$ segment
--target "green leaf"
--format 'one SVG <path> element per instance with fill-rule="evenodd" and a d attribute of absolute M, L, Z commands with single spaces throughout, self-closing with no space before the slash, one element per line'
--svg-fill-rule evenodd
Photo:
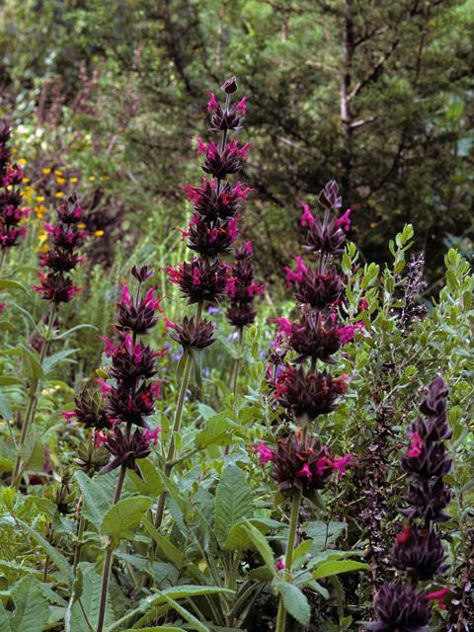
<path fill-rule="evenodd" d="M 43 365 L 44 374 L 47 375 L 59 364 L 67 358 L 76 353 L 79 349 L 66 349 L 66 350 L 59 352 L 45 358 Z"/>
<path fill-rule="evenodd" d="M 17 519 L 21 526 L 29 535 L 35 541 L 40 545 L 58 569 L 65 581 L 68 582 L 72 581 L 73 577 L 72 567 L 66 558 L 53 546 L 52 546 L 44 536 L 33 528 L 27 523 L 22 520 Z"/>
<path fill-rule="evenodd" d="M 37 380 L 44 379 L 44 374 L 43 369 L 41 365 L 39 354 L 35 350 L 31 349 L 22 344 L 18 345 L 22 349 L 24 356 L 24 364 L 25 370 L 27 375 Z"/>
<path fill-rule="evenodd" d="M 238 427 L 229 417 L 229 414 L 225 411 L 207 419 L 205 422 L 204 427 L 196 436 L 196 440 L 198 447 L 202 449 L 212 444 L 224 445 L 228 444 L 231 438 L 231 430 L 233 426 Z"/>
<path fill-rule="evenodd" d="M 13 632 L 10 623 L 8 616 L 5 610 L 1 601 L 0 602 L 0 632 Z"/>
<path fill-rule="evenodd" d="M 370 566 L 368 564 L 351 560 L 337 560 L 333 561 L 329 561 L 322 564 L 312 572 L 313 579 L 318 579 L 353 571 L 366 569 Z"/>
<path fill-rule="evenodd" d="M 76 569 L 76 577 L 73 587 L 71 598 L 65 616 L 65 632 L 91 632 L 88 622 L 96 629 L 100 605 L 101 577 L 95 570 L 94 564 L 85 562 L 81 562 Z M 109 598 L 106 605 L 105 624 L 110 625 L 115 618 Z"/>
<path fill-rule="evenodd" d="M 10 621 L 12 630 L 16 630 L 19 632 L 43 632 L 46 628 L 49 617 L 49 605 L 47 600 L 43 594 L 39 582 L 33 577 L 29 575 L 20 580 L 15 586 L 12 592 L 12 596 L 15 603 L 15 611 Z"/>
<path fill-rule="evenodd" d="M 305 530 L 309 538 L 313 541 L 312 552 L 321 551 L 335 543 L 343 533 L 347 526 L 346 522 L 332 521 L 328 522 L 322 521 L 311 521 Z"/>
<path fill-rule="evenodd" d="M 67 338 L 70 335 L 76 331 L 78 331 L 84 329 L 92 329 L 96 331 L 98 331 L 97 327 L 94 326 L 90 324 L 79 324 L 67 330 L 60 335 L 54 337 L 55 340 L 59 340 Z"/>
<path fill-rule="evenodd" d="M 149 520 L 145 518 L 143 521 L 143 526 L 148 533 L 155 541 L 162 552 L 164 557 L 180 568 L 182 566 L 184 555 L 182 551 L 175 546 L 153 526 Z"/>
<path fill-rule="evenodd" d="M 215 532 L 219 544 L 224 545 L 227 537 L 233 525 L 245 518 L 252 517 L 254 508 L 253 505 L 253 496 L 245 475 L 239 468 L 234 465 L 229 465 L 224 468 L 220 481 L 217 486 L 216 491 Z"/>
<path fill-rule="evenodd" d="M 104 516 L 111 506 L 114 492 L 116 474 L 109 474 L 100 476 L 96 479 L 91 479 L 81 471 L 77 470 L 75 474 L 77 480 L 82 494 L 84 498 L 84 505 L 83 509 L 84 515 L 98 530 Z"/>
<path fill-rule="evenodd" d="M 191 628 L 199 632 L 211 632 L 210 629 L 201 622 L 192 614 L 177 602 L 170 598 L 166 598 L 167 603 L 182 617 L 190 624 Z"/>
<path fill-rule="evenodd" d="M 13 412 L 8 398 L 0 389 L 0 417 L 7 421 L 13 418 Z"/>
<path fill-rule="evenodd" d="M 181 599 L 205 595 L 222 594 L 220 593 L 234 594 L 233 590 L 228 589 L 217 586 L 182 585 L 165 589 L 153 596 L 148 598 L 150 605 L 155 606 L 160 604 L 168 598 L 175 599 Z"/>
<path fill-rule="evenodd" d="M 309 623 L 311 615 L 311 609 L 306 597 L 299 588 L 287 582 L 279 582 L 277 586 L 278 591 L 282 597 L 284 606 L 287 612 L 297 621 L 302 625 L 306 625 Z"/>
<path fill-rule="evenodd" d="M 247 550 L 254 547 L 248 531 L 246 527 L 249 523 L 256 527 L 260 532 L 265 533 L 271 529 L 278 529 L 282 527 L 282 524 L 276 521 L 257 518 L 252 518 L 254 519 L 241 521 L 232 527 L 224 544 L 224 549 L 229 550 Z"/>
<path fill-rule="evenodd" d="M 111 537 L 115 545 L 121 538 L 132 539 L 135 530 L 140 523 L 145 513 L 150 509 L 152 502 L 150 498 L 143 496 L 137 496 L 130 498 L 122 499 L 110 508 L 104 516 L 100 528 L 100 532 L 104 535 Z"/>
<path fill-rule="evenodd" d="M 133 470 L 129 470 L 129 475 L 127 479 L 126 488 L 134 494 L 148 496 L 154 499 L 165 490 L 165 486 L 163 483 L 162 477 L 151 461 L 147 458 L 139 460 L 138 465 L 142 474 L 143 479 L 138 476 Z"/>
<path fill-rule="evenodd" d="M 0 290 L 15 289 L 20 289 L 24 291 L 25 292 L 27 292 L 25 286 L 20 283 L 20 282 L 8 279 L 0 279 Z"/>
<path fill-rule="evenodd" d="M 272 572 L 275 577 L 278 577 L 275 567 L 275 561 L 273 552 L 265 537 L 260 532 L 260 531 L 249 522 L 247 522 L 246 527 L 249 537 L 262 557 L 268 569 Z"/>

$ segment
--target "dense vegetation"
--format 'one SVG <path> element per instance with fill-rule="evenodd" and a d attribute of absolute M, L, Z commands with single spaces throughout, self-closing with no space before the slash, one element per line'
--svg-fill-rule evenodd
<path fill-rule="evenodd" d="M 468 631 L 473 624 L 474 510 L 472 379 L 473 276 L 468 260 L 472 250 L 472 131 L 469 111 L 473 10 L 469 2 L 438 0 L 370 3 L 365 1 L 224 2 L 53 0 L 6 1 L 0 9 L 1 84 L 0 179 L 0 632 L 158 630 L 238 631 L 305 630 Z"/>

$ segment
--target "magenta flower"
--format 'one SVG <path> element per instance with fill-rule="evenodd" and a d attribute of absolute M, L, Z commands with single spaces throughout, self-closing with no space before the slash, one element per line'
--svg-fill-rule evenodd
<path fill-rule="evenodd" d="M 263 465 L 273 460 L 273 451 L 267 447 L 264 443 L 260 443 L 253 446 L 253 451 L 258 454 L 260 464 Z"/>

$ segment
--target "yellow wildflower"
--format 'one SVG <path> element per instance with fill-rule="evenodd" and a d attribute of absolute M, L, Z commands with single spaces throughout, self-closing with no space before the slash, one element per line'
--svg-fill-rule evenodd
<path fill-rule="evenodd" d="M 91 176 L 87 179 L 92 182 L 95 181 L 96 177 L 95 179 L 95 176 Z"/>
<path fill-rule="evenodd" d="M 79 223 L 78 226 L 78 228 L 82 229 L 82 230 L 86 228 L 86 224 L 82 223 Z"/>
<path fill-rule="evenodd" d="M 26 183 L 25 184 L 30 182 L 30 179 L 26 177 L 22 178 L 22 183 Z"/>
<path fill-rule="evenodd" d="M 99 237 L 104 235 L 105 234 L 104 230 L 97 230 L 94 232 L 94 236 Z"/>
<path fill-rule="evenodd" d="M 59 169 L 56 169 L 54 172 L 55 175 L 57 176 L 61 176 L 63 175 L 63 171 Z"/>
<path fill-rule="evenodd" d="M 64 196 L 64 192 L 60 191 L 58 192 L 56 192 L 55 197 L 60 198 L 62 198 Z"/>
<path fill-rule="evenodd" d="M 78 182 L 78 178 L 76 177 L 72 177 L 69 179 L 70 183 L 74 184 Z"/>
<path fill-rule="evenodd" d="M 42 173 L 48 175 L 46 174 L 50 174 L 52 170 L 50 169 L 52 168 L 43 168 L 42 171 Z"/>
<path fill-rule="evenodd" d="M 62 185 L 66 183 L 67 180 L 65 178 L 61 177 L 57 177 L 56 180 L 56 181 L 58 185 Z"/>
<path fill-rule="evenodd" d="M 41 196 L 36 196 L 36 201 L 42 203 L 40 202 L 44 202 L 45 198 L 46 197 L 39 195 Z"/>
<path fill-rule="evenodd" d="M 27 164 L 27 160 L 23 158 L 19 158 L 21 159 L 18 159 L 18 163 L 22 165 L 23 165 Z"/>

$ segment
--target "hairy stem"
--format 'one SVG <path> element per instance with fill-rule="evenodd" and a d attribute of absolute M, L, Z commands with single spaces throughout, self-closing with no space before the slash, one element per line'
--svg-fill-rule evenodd
<path fill-rule="evenodd" d="M 176 436 L 180 431 L 186 393 L 189 383 L 192 360 L 190 352 L 185 352 L 183 371 L 178 396 L 174 419 L 168 451 L 166 457 L 165 470 L 164 472 L 166 478 L 170 476 L 176 456 Z M 159 496 L 154 525 L 157 529 L 161 526 L 165 504 L 165 491 Z M 196 314 L 196 323 L 200 321 L 202 314 L 203 304 L 198 302 Z"/>
<path fill-rule="evenodd" d="M 114 548 L 111 542 L 107 548 L 103 568 L 101 588 L 101 594 L 97 628 L 97 632 L 102 632 L 104 626 L 106 606 L 108 593 L 108 589 L 113 552 Z M 116 486 L 112 505 L 115 505 L 120 499 L 126 472 L 126 465 L 122 465 L 120 471 Z"/>
<path fill-rule="evenodd" d="M 286 574 L 290 574 L 293 561 L 293 555 L 298 523 L 300 505 L 302 496 L 301 491 L 298 490 L 293 496 L 289 529 L 285 561 Z M 285 632 L 286 618 L 286 611 L 283 602 L 282 596 L 280 596 L 275 632 Z"/>

